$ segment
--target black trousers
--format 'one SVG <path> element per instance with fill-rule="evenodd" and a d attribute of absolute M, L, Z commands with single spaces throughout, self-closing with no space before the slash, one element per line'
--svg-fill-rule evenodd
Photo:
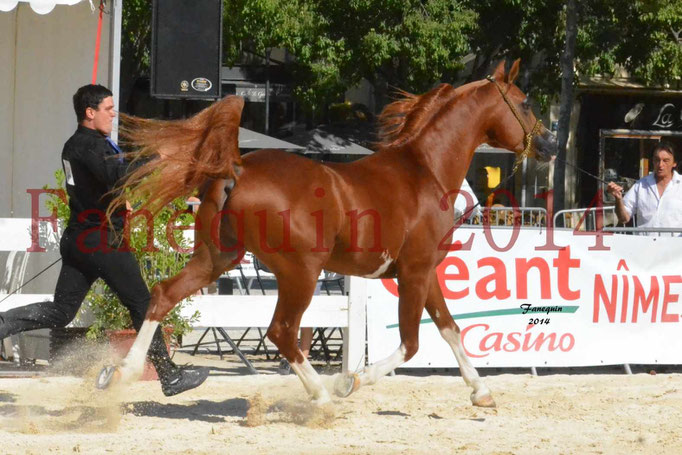
<path fill-rule="evenodd" d="M 102 278 L 117 295 L 122 303 L 130 312 L 134 328 L 138 331 L 143 323 L 150 299 L 150 293 L 141 275 L 138 263 L 131 252 L 116 249 L 115 235 L 109 231 L 97 231 L 86 234 L 68 227 L 60 240 L 60 251 L 62 258 L 62 264 L 54 295 L 54 302 L 41 302 L 17 308 L 0 313 L 0 340 L 16 333 L 35 329 L 64 327 L 73 320 L 92 284 L 98 278 Z M 148 354 L 161 378 L 175 367 L 170 359 L 159 327 L 155 333 Z"/>

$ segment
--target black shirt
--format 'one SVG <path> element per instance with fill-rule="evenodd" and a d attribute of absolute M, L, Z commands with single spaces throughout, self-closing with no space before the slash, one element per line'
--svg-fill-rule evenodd
<path fill-rule="evenodd" d="M 108 223 L 105 214 L 108 206 L 115 195 L 108 192 L 116 186 L 120 179 L 137 167 L 130 166 L 129 162 L 119 159 L 117 152 L 107 141 L 105 136 L 96 130 L 79 125 L 76 131 L 65 143 L 62 153 L 62 164 L 65 172 L 67 193 L 69 197 L 70 215 L 68 226 L 75 229 L 82 229 L 99 226 L 107 227 Z M 116 230 L 122 229 L 124 220 L 125 206 L 113 216 L 111 221 Z M 81 213 L 84 219 L 79 220 Z"/>

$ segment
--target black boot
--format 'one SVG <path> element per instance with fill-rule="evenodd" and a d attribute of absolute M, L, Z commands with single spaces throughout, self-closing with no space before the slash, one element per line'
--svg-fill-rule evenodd
<path fill-rule="evenodd" d="M 176 366 L 174 371 L 168 374 L 163 375 L 159 375 L 162 389 L 165 396 L 172 396 L 197 387 L 205 381 L 209 373 L 209 368 L 192 366 L 180 367 Z"/>
<path fill-rule="evenodd" d="M 154 365 L 160 380 L 163 394 L 167 396 L 172 396 L 197 387 L 205 381 L 209 373 L 210 369 L 205 367 L 187 366 L 179 367 L 173 363 L 168 354 L 165 343 L 162 336 L 160 328 L 156 330 L 148 354 L 148 358 Z"/>

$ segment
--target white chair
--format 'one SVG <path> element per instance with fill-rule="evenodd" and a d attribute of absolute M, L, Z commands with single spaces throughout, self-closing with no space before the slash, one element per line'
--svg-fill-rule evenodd
<path fill-rule="evenodd" d="M 0 283 L 0 294 L 8 294 L 18 289 L 15 293 L 19 294 L 23 292 L 20 288 L 24 282 L 30 253 L 26 251 L 31 247 L 31 218 L 0 218 L 0 267 L 4 266 Z M 27 336 L 23 334 L 18 334 L 0 341 L 0 356 L 6 359 L 12 357 L 15 364 L 20 365 L 27 358 L 47 358 L 48 356 L 44 349 L 36 349 L 27 342 Z M 59 234 L 52 229 L 51 225 L 42 222 L 38 225 L 39 231 L 39 239 L 41 246 L 49 250 L 54 250 L 58 248 Z M 0 308 L 4 311 L 13 308 L 9 298 Z M 42 332 L 39 338 L 44 338 Z"/>

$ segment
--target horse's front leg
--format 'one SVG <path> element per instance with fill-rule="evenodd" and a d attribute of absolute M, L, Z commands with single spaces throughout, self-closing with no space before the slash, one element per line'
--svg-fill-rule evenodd
<path fill-rule="evenodd" d="M 136 381 L 142 375 L 144 368 L 146 356 L 148 350 L 155 332 L 159 324 L 159 321 L 155 321 L 145 318 L 132 346 L 123 360 L 120 367 L 120 378 L 123 383 L 130 383 Z M 151 302 L 155 302 L 153 296 Z"/>
<path fill-rule="evenodd" d="M 428 296 L 426 302 L 426 309 L 434 322 L 441 335 L 450 346 L 456 358 L 460 368 L 460 372 L 466 384 L 472 387 L 473 391 L 470 397 L 473 405 L 484 407 L 496 407 L 495 403 L 489 390 L 469 360 L 464 350 L 461 340 L 460 331 L 446 305 L 435 270 L 431 276 Z"/>
<path fill-rule="evenodd" d="M 399 302 L 399 326 L 401 342 L 397 350 L 385 359 L 368 366 L 361 373 L 350 373 L 338 376 L 334 388 L 336 394 L 341 397 L 346 397 L 362 386 L 375 383 L 381 378 L 409 360 L 415 355 L 418 349 L 418 336 L 419 326 L 425 303 L 428 289 L 428 274 L 417 271 L 413 269 L 401 274 L 399 267 L 398 276 Z"/>

